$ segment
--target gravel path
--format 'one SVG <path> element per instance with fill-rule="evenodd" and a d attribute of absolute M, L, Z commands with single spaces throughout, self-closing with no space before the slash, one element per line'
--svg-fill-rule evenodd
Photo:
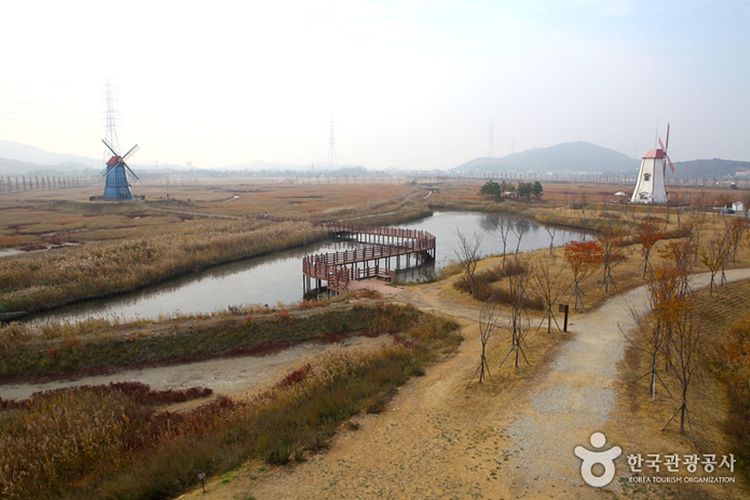
<path fill-rule="evenodd" d="M 578 316 L 568 329 L 575 335 L 560 351 L 545 378 L 529 399 L 528 410 L 514 420 L 506 431 L 512 443 L 509 451 L 517 467 L 511 479 L 515 492 L 521 492 L 531 483 L 544 491 L 564 484 L 579 491 L 581 498 L 598 498 L 602 491 L 586 486 L 580 475 L 580 461 L 572 451 L 579 445 L 591 449 L 589 439 L 592 433 L 602 430 L 609 420 L 611 411 L 615 408 L 615 384 L 618 379 L 618 364 L 623 358 L 627 342 L 622 333 L 635 329 L 635 323 L 628 310 L 635 310 L 641 313 L 648 311 L 647 290 L 645 286 L 613 298 L 597 311 Z M 727 279 L 731 281 L 750 277 L 750 269 L 727 271 Z M 691 283 L 694 288 L 708 286 L 709 274 L 693 276 Z M 614 481 L 604 491 L 620 493 L 618 483 Z M 607 443 L 602 449 L 610 449 L 615 444 Z"/>

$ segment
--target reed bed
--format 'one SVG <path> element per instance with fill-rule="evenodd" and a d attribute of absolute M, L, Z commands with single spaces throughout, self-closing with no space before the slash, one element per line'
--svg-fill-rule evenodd
<path fill-rule="evenodd" d="M 198 482 L 198 473 L 217 474 L 235 468 L 248 459 L 259 459 L 275 465 L 304 460 L 307 455 L 324 449 L 340 423 L 360 411 L 375 408 L 411 376 L 421 374 L 426 364 L 439 356 L 452 352 L 460 341 L 455 322 L 419 312 L 408 306 L 365 306 L 384 332 L 400 322 L 403 330 L 394 336 L 395 342 L 377 349 L 339 349 L 321 355 L 309 364 L 287 376 L 267 392 L 249 401 L 237 401 L 222 397 L 187 413 L 179 414 L 157 410 L 125 391 L 68 391 L 39 398 L 34 404 L 0 412 L 0 436 L 3 453 L 0 457 L 0 491 L 9 499 L 46 498 L 85 499 L 171 499 Z"/>
<path fill-rule="evenodd" d="M 260 221 L 223 221 L 203 224 L 183 233 L 177 232 L 119 242 L 98 243 L 6 258 L 0 261 L 0 312 L 22 310 L 30 312 L 54 307 L 75 301 L 129 291 L 173 277 L 223 263 L 268 253 L 326 238 L 325 230 L 304 222 L 290 222 L 271 224 Z"/>
<path fill-rule="evenodd" d="M 333 342 L 351 334 L 372 335 L 397 332 L 409 327 L 421 314 L 414 308 L 402 308 L 388 304 L 362 305 L 316 313 L 292 314 L 285 310 L 269 314 L 254 315 L 228 314 L 203 319 L 189 318 L 178 319 L 164 325 L 124 324 L 110 330 L 106 330 L 107 320 L 100 320 L 93 323 L 97 331 L 78 336 L 73 333 L 85 331 L 80 324 L 56 328 L 41 326 L 57 335 L 39 336 L 39 326 L 15 323 L 0 328 L 0 380 L 60 377 L 72 374 L 94 374 L 110 372 L 125 368 L 183 363 L 219 357 L 266 354 L 304 341 Z"/>

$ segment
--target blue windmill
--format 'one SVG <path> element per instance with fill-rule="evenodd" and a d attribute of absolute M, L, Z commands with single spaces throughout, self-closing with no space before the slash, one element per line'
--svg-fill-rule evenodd
<path fill-rule="evenodd" d="M 121 157 L 103 138 L 102 141 L 105 145 L 114 155 L 106 164 L 106 170 L 104 174 L 105 180 L 105 184 L 103 200 L 108 201 L 114 201 L 131 200 L 133 199 L 129 184 L 126 169 L 134 177 L 138 180 L 137 176 L 124 161 L 134 154 L 140 148 L 137 144 Z"/>

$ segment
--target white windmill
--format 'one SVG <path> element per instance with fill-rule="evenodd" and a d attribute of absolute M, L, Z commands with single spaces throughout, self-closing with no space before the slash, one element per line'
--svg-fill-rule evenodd
<path fill-rule="evenodd" d="M 673 174 L 674 172 L 674 167 L 667 153 L 669 134 L 669 123 L 667 127 L 666 143 L 666 147 L 659 137 L 658 142 L 662 149 L 650 149 L 643 156 L 635 188 L 630 200 L 632 203 L 655 204 L 667 204 L 668 198 L 665 186 L 665 175 L 666 165 L 668 162 Z"/>

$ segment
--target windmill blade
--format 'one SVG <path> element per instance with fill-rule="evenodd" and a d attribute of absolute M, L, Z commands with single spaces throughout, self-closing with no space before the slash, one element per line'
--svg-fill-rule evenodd
<path fill-rule="evenodd" d="M 669 137 L 670 124 L 668 123 L 667 127 L 666 138 L 666 146 L 664 149 L 666 154 L 666 152 L 668 147 Z"/>
<path fill-rule="evenodd" d="M 137 179 L 135 180 L 140 180 L 138 177 L 127 164 L 123 161 L 122 163 L 125 168 Z"/>
<path fill-rule="evenodd" d="M 135 146 L 134 146 L 122 157 L 123 161 L 126 160 L 132 155 L 140 149 L 137 143 Z"/>
<path fill-rule="evenodd" d="M 105 139 L 102 139 L 102 141 L 109 150 L 117 157 L 119 157 L 119 154 L 115 152 L 111 146 L 107 143 Z"/>
<path fill-rule="evenodd" d="M 658 137 L 658 142 L 662 149 L 665 153 L 666 155 L 666 149 L 661 139 L 659 138 Z"/>
<path fill-rule="evenodd" d="M 113 171 L 116 166 L 116 164 L 107 168 L 106 172 L 102 175 L 105 177 L 106 177 Z"/>
<path fill-rule="evenodd" d="M 672 173 L 676 172 L 675 171 L 674 166 L 671 160 L 668 155 L 665 155 L 670 166 Z"/>

